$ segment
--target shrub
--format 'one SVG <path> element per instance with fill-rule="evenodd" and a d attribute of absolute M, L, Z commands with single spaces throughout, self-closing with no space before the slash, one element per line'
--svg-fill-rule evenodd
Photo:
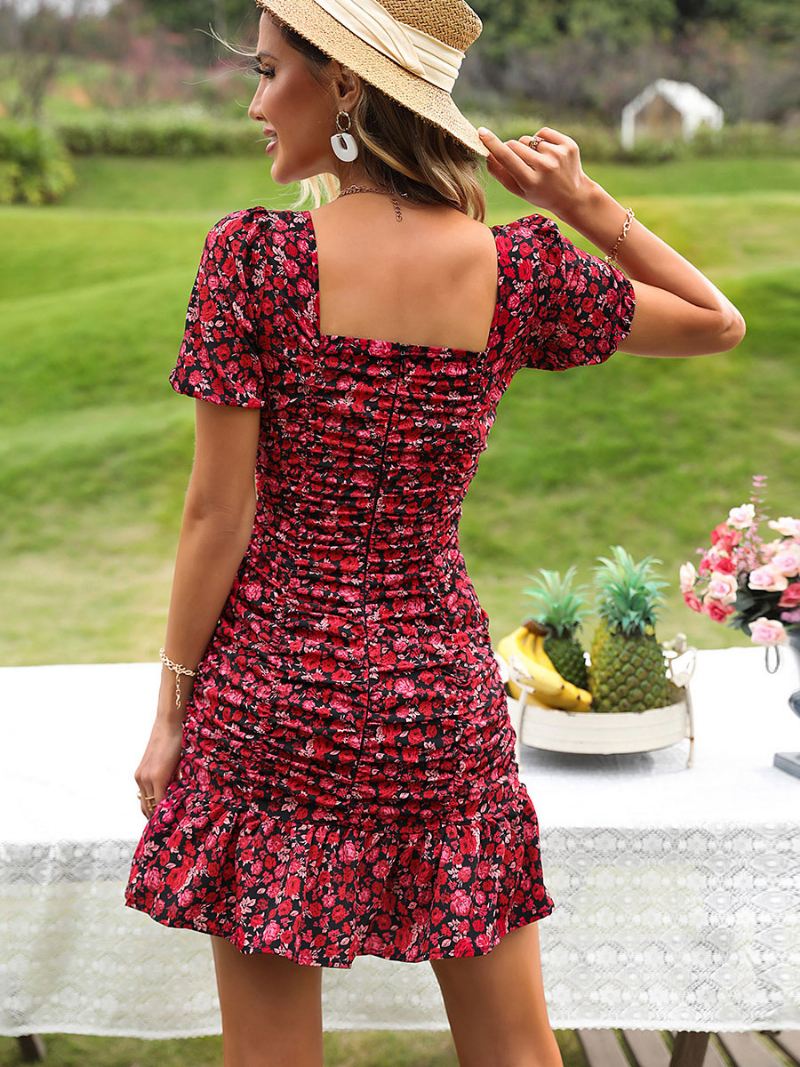
<path fill-rule="evenodd" d="M 76 180 L 67 149 L 54 131 L 37 124 L 0 119 L 0 203 L 25 203 L 35 205 L 57 201 Z"/>
<path fill-rule="evenodd" d="M 218 119 L 191 114 L 185 116 L 168 112 L 164 114 L 103 115 L 72 119 L 59 123 L 59 131 L 70 151 L 77 155 L 114 155 L 148 157 L 169 156 L 189 157 L 216 154 L 247 154 L 255 151 L 262 135 L 254 122 Z"/>

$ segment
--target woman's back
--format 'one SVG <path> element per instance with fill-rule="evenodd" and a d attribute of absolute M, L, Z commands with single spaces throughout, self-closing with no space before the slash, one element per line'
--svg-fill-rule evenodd
<path fill-rule="evenodd" d="M 399 225 L 384 195 L 362 197 L 359 204 L 346 197 L 309 213 L 313 232 L 321 298 L 320 330 L 323 335 L 389 339 L 427 345 L 476 350 L 485 349 L 495 306 L 498 283 L 497 251 L 491 228 L 451 208 L 403 204 L 403 222 Z"/>

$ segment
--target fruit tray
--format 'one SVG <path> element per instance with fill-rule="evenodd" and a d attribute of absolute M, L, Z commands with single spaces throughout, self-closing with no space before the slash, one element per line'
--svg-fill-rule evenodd
<path fill-rule="evenodd" d="M 690 742 L 686 767 L 693 766 L 694 746 L 694 722 L 689 682 L 695 666 L 696 649 L 686 645 L 681 634 L 674 641 L 662 645 L 667 663 L 668 686 L 675 700 L 668 705 L 639 712 L 595 712 L 584 710 L 562 710 L 547 705 L 538 699 L 528 677 L 497 655 L 503 682 L 512 681 L 519 690 L 519 697 L 508 696 L 509 713 L 520 743 L 545 750 L 570 753 L 603 754 L 639 753 L 667 747 L 688 737 Z M 587 663 L 592 662 L 586 652 Z"/>

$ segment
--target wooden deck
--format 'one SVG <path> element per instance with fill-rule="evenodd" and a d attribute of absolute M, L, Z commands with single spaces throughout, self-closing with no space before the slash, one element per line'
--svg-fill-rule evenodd
<path fill-rule="evenodd" d="M 652 1030 L 578 1029 L 576 1033 L 589 1067 L 697 1067 L 800 1067 L 800 1031 L 769 1031 L 708 1033 L 691 1031 L 681 1032 Z"/>

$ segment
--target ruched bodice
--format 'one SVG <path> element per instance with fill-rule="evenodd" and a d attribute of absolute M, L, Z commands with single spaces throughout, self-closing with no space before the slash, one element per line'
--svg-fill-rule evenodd
<path fill-rule="evenodd" d="M 125 902 L 165 923 L 223 935 L 245 952 L 272 951 L 314 965 L 347 966 L 362 953 L 410 961 L 486 952 L 511 928 L 547 915 L 555 906 L 543 883 L 535 809 L 519 778 L 507 701 L 483 611 L 458 544 L 461 509 L 506 386 L 520 367 L 556 370 L 606 361 L 630 328 L 634 306 L 632 285 L 620 271 L 568 242 L 553 221 L 537 214 L 493 229 L 498 259 L 497 299 L 487 349 L 477 351 L 321 334 L 316 236 L 310 212 L 257 206 L 224 216 L 208 233 L 189 304 L 183 343 L 169 381 L 175 390 L 211 403 L 262 408 L 256 471 L 257 506 L 251 539 L 198 670 L 184 723 L 181 758 L 165 795 L 148 821 L 133 861 Z"/>

